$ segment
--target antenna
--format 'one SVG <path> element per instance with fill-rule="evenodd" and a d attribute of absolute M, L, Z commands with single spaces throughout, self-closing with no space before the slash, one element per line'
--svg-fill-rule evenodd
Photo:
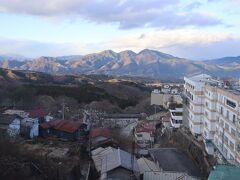
<path fill-rule="evenodd" d="M 65 118 L 65 101 L 63 99 L 62 108 L 62 120 L 66 119 Z"/>
<path fill-rule="evenodd" d="M 134 159 L 135 147 L 134 134 L 135 130 L 133 127 L 132 134 L 133 132 L 132 136 L 133 134 L 132 139 L 132 145 L 131 160 L 131 164 L 132 172 L 131 179 L 134 179 Z"/>

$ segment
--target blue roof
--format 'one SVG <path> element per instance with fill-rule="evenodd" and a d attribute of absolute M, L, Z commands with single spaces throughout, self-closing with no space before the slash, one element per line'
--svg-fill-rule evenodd
<path fill-rule="evenodd" d="M 211 171 L 210 176 L 209 174 L 208 180 L 239 180 L 240 178 L 240 167 L 229 165 L 217 165 L 215 169 Z"/>

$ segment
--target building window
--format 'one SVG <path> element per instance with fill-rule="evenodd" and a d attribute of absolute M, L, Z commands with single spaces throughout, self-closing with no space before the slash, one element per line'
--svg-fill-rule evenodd
<path fill-rule="evenodd" d="M 208 102 L 205 103 L 206 107 L 208 107 Z"/>
<path fill-rule="evenodd" d="M 230 147 L 233 151 L 234 149 L 234 144 L 230 141 L 229 140 L 230 146 Z"/>
<path fill-rule="evenodd" d="M 223 107 L 221 107 L 220 110 L 220 114 L 223 114 Z"/>
<path fill-rule="evenodd" d="M 220 125 L 223 126 L 224 124 L 223 120 L 220 120 Z"/>
<path fill-rule="evenodd" d="M 236 103 L 233 102 L 227 99 L 226 102 L 227 105 L 233 108 L 237 107 L 236 106 Z"/>
<path fill-rule="evenodd" d="M 234 113 L 232 118 L 233 122 L 234 124 L 236 120 L 236 117 Z"/>
<path fill-rule="evenodd" d="M 226 122 L 225 124 L 225 128 L 228 132 L 229 130 L 229 126 Z"/>
<path fill-rule="evenodd" d="M 205 121 L 205 127 L 207 127 L 207 123 Z"/>
<path fill-rule="evenodd" d="M 231 134 L 235 137 L 236 132 L 232 127 L 231 130 Z"/>
<path fill-rule="evenodd" d="M 205 110 L 205 114 L 207 118 L 208 116 L 208 114 Z"/>
<path fill-rule="evenodd" d="M 227 109 L 226 114 L 227 119 L 229 119 L 229 111 Z"/>
<path fill-rule="evenodd" d="M 223 147 L 223 152 L 226 156 L 227 155 L 227 151 L 228 152 L 226 148 L 227 147 Z"/>
<path fill-rule="evenodd" d="M 224 136 L 224 140 L 225 144 L 228 144 L 228 137 L 226 136 Z"/>

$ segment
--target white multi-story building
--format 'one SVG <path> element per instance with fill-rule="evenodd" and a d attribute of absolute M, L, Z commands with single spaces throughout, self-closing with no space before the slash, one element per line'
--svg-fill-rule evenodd
<path fill-rule="evenodd" d="M 201 135 L 203 131 L 203 121 L 204 93 L 204 88 L 206 83 L 217 83 L 216 81 L 211 78 L 211 76 L 205 74 L 201 74 L 190 78 L 184 78 L 185 83 L 184 86 L 184 94 L 185 94 L 187 98 L 187 103 L 185 100 L 185 112 L 188 111 L 185 114 L 185 120 L 187 120 L 190 131 L 195 135 Z"/>
<path fill-rule="evenodd" d="M 183 116 L 183 110 L 182 105 L 177 106 L 179 107 L 170 108 L 169 110 L 171 118 L 170 119 L 171 126 L 175 128 L 179 128 L 182 124 Z"/>
<path fill-rule="evenodd" d="M 210 76 L 204 74 L 196 76 L 189 78 L 184 78 L 185 82 L 184 89 L 185 98 L 183 102 L 184 102 L 184 115 L 183 120 L 193 134 L 203 137 L 206 147 L 206 151 L 210 154 L 214 154 L 214 146 L 211 146 L 212 142 L 215 146 L 228 161 L 240 163 L 240 124 L 239 120 L 240 102 L 240 92 L 235 90 L 231 90 L 228 88 L 224 87 L 224 85 L 221 81 L 214 79 Z"/>

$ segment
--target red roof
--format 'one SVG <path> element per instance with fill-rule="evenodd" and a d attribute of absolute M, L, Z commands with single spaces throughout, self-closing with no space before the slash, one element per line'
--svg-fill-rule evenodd
<path fill-rule="evenodd" d="M 47 122 L 42 123 L 40 124 L 41 128 L 46 129 L 50 128 L 52 126 Z"/>
<path fill-rule="evenodd" d="M 110 133 L 109 129 L 105 128 L 93 128 L 92 130 L 91 128 L 90 136 L 93 138 L 99 136 L 101 136 L 109 138 L 111 137 L 111 133 Z"/>
<path fill-rule="evenodd" d="M 145 123 L 141 126 L 136 128 L 136 132 L 138 133 L 141 132 L 145 132 L 154 133 L 155 131 L 155 127 L 152 125 L 148 123 Z"/>
<path fill-rule="evenodd" d="M 42 109 L 35 109 L 29 112 L 29 117 L 32 118 L 42 117 L 48 114 Z"/>
<path fill-rule="evenodd" d="M 81 125 L 81 124 L 82 123 L 73 121 L 65 120 L 53 120 L 53 121 L 42 123 L 40 126 L 44 129 L 52 128 L 56 130 L 72 133 L 79 129 Z"/>

